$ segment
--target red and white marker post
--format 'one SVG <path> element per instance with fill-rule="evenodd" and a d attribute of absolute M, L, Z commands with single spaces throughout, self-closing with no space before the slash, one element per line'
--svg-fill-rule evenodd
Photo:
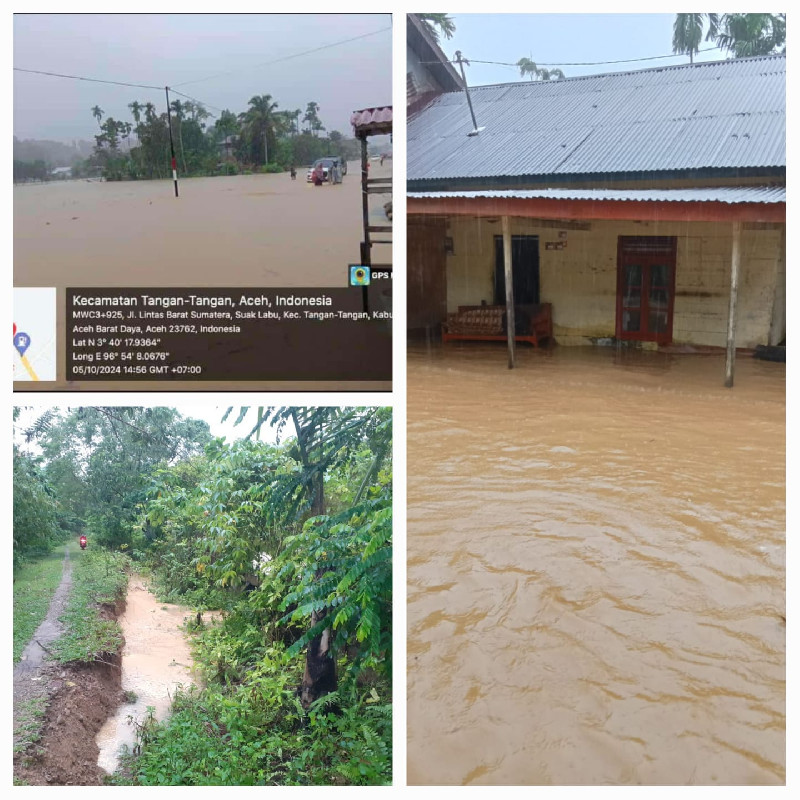
<path fill-rule="evenodd" d="M 172 131 L 171 122 L 171 116 L 169 96 L 169 91 L 168 87 L 165 87 L 166 99 L 167 105 L 168 123 L 171 154 L 171 166 L 174 185 L 175 197 L 179 197 L 177 174 L 177 168 Z"/>

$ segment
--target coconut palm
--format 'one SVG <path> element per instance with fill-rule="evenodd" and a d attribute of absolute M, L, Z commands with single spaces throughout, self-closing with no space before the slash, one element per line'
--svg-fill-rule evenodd
<path fill-rule="evenodd" d="M 185 113 L 187 104 L 182 104 L 181 101 L 176 99 L 169 105 L 178 121 L 178 136 L 184 175 L 187 173 L 185 156 L 182 133 L 182 123 Z"/>
<path fill-rule="evenodd" d="M 269 154 L 275 154 L 277 145 L 276 130 L 277 119 L 274 113 L 278 106 L 278 102 L 273 102 L 272 95 L 267 94 L 253 97 L 248 101 L 249 109 L 239 116 L 244 134 L 249 143 L 251 156 L 257 164 L 263 151 L 264 155 L 264 162 L 266 165 Z"/>
<path fill-rule="evenodd" d="M 318 116 L 319 104 L 312 101 L 307 104 L 307 108 L 304 116 L 303 121 L 308 123 L 308 127 L 307 131 L 315 135 L 319 130 L 324 129 Z"/>
<path fill-rule="evenodd" d="M 717 39 L 721 22 L 727 15 L 721 15 L 713 13 L 705 14 L 677 14 L 673 26 L 673 52 L 680 54 L 688 54 L 692 64 L 694 55 L 699 52 L 700 44 L 703 39 L 703 31 L 707 21 L 708 29 L 705 36 L 705 41 L 713 41 Z"/>
<path fill-rule="evenodd" d="M 786 14 L 776 14 L 755 13 L 757 14 L 724 14 L 715 39 L 719 47 L 733 54 L 735 58 L 764 55 L 775 53 L 786 53 Z"/>
<path fill-rule="evenodd" d="M 92 114 L 97 121 L 99 126 L 101 122 L 104 111 L 97 105 L 92 108 Z"/>
<path fill-rule="evenodd" d="M 129 102 L 128 107 L 131 111 L 137 127 L 140 122 L 142 113 L 144 106 L 137 101 L 134 101 L 130 103 Z"/>
<path fill-rule="evenodd" d="M 732 54 L 734 58 L 738 58 L 776 53 L 785 53 L 786 27 L 784 14 L 712 14 L 677 14 L 673 27 L 673 53 L 687 53 L 693 63 L 693 55 L 698 52 L 704 27 L 708 24 L 705 41 L 714 41 L 719 48 Z"/>
<path fill-rule="evenodd" d="M 519 68 L 521 77 L 529 76 L 529 80 L 546 80 L 565 79 L 565 74 L 558 68 L 547 69 L 538 67 L 536 63 L 527 58 L 523 58 L 518 61 L 516 65 Z"/>
<path fill-rule="evenodd" d="M 451 39 L 455 31 L 455 24 L 452 19 L 448 14 L 436 13 L 438 14 L 418 14 L 417 16 L 436 43 L 440 44 L 440 32 L 447 40 Z"/>

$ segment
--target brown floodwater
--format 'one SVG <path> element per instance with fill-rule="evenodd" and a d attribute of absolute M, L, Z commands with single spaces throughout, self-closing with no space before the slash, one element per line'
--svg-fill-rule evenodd
<path fill-rule="evenodd" d="M 305 169 L 298 170 L 298 180 L 292 181 L 288 173 L 188 179 L 179 180 L 180 198 L 174 198 L 172 181 L 131 181 L 123 182 L 69 181 L 14 186 L 14 286 L 201 287 L 324 287 L 344 285 L 348 263 L 357 263 L 363 236 L 359 164 L 351 162 L 349 172 L 340 185 L 315 187 L 305 181 Z M 387 224 L 381 205 L 391 197 L 372 194 L 370 210 L 375 224 Z M 381 167 L 378 161 L 371 168 L 372 177 L 391 176 L 391 161 Z"/>
<path fill-rule="evenodd" d="M 66 287 L 329 287 L 346 285 L 348 264 L 359 262 L 363 228 L 360 162 L 352 161 L 341 184 L 316 187 L 306 181 L 306 167 L 299 168 L 296 182 L 287 173 L 180 179 L 180 197 L 175 199 L 172 180 L 111 182 L 80 180 L 14 186 L 14 285 L 21 287 L 57 287 L 57 331 L 66 329 Z M 121 389 L 187 391 L 230 389 L 229 381 L 138 381 L 134 384 L 117 381 L 59 381 L 47 383 L 45 390 L 106 390 Z M 391 381 L 305 381 L 298 386 L 298 381 L 239 381 L 238 390 L 390 390 Z M 384 193 L 369 196 L 370 225 L 389 225 L 383 206 L 392 196 Z M 391 177 L 393 162 L 370 161 L 370 177 Z M 372 263 L 391 263 L 391 245 L 375 244 Z M 66 342 L 60 342 L 57 355 L 58 375 L 66 375 Z M 43 389 L 36 382 L 28 381 L 19 384 L 25 390 Z"/>
<path fill-rule="evenodd" d="M 739 356 L 734 389 L 724 389 L 722 356 L 679 356 L 598 348 L 556 348 L 550 352 L 518 347 L 518 369 L 508 371 L 504 346 L 469 344 L 410 348 L 408 362 L 408 777 L 410 784 L 780 784 L 785 778 L 785 366 Z"/>
<path fill-rule="evenodd" d="M 153 707 L 156 720 L 164 720 L 169 713 L 172 699 L 178 686 L 193 684 L 192 671 L 193 663 L 189 646 L 182 629 L 185 619 L 192 614 L 191 609 L 182 606 L 160 602 L 151 594 L 138 576 L 132 576 L 128 590 L 126 610 L 119 620 L 126 641 L 122 655 L 122 690 L 135 694 L 136 702 L 121 705 L 107 721 L 95 738 L 100 750 L 98 765 L 110 774 L 118 767 L 120 748 L 124 745 L 131 749 L 135 743 L 135 728 L 129 717 L 141 724 L 147 713 L 148 706 Z"/>

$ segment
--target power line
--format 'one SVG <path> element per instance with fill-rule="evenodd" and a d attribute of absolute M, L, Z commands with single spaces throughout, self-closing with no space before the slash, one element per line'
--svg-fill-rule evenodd
<path fill-rule="evenodd" d="M 147 85 L 93 78 L 43 71 L 26 69 L 14 67 L 14 70 L 26 73 L 37 74 L 54 77 L 73 79 L 82 81 L 116 85 L 135 88 L 142 88 L 163 91 L 164 86 Z M 221 112 L 221 110 L 215 106 L 180 92 L 170 86 L 170 91 L 194 102 L 217 111 Z"/>
<path fill-rule="evenodd" d="M 221 113 L 222 109 L 212 105 L 199 100 L 198 99 L 180 92 L 172 87 L 168 87 L 170 92 L 185 98 L 194 102 L 202 106 L 213 109 Z M 214 115 L 210 115 L 213 117 Z"/>
<path fill-rule="evenodd" d="M 305 51 L 258 64 L 252 66 L 213 75 L 203 78 L 177 84 L 177 86 L 185 86 L 191 84 L 208 80 L 279 63 L 311 54 L 362 39 L 373 36 L 386 31 L 391 30 L 390 26 L 375 31 L 328 44 L 324 45 Z"/>
<path fill-rule="evenodd" d="M 685 55 L 681 53 L 670 54 L 632 59 L 627 59 L 607 61 L 589 62 L 556 62 L 550 63 L 536 62 L 537 66 L 549 67 L 592 66 L 598 66 L 648 61 L 669 58 L 676 58 Z M 484 64 L 504 66 L 518 68 L 518 62 L 509 62 L 489 61 L 474 59 L 463 59 L 467 63 Z M 698 53 L 710 52 L 714 50 L 720 50 L 720 47 L 716 46 L 695 51 Z M 420 62 L 426 65 L 434 65 L 442 62 Z M 457 63 L 456 59 L 448 60 L 448 63 Z"/>
<path fill-rule="evenodd" d="M 162 91 L 164 87 L 160 86 L 145 85 L 115 81 L 78 76 L 50 72 L 13 67 L 14 71 L 18 71 L 26 73 L 37 74 L 55 77 L 66 78 L 90 82 L 117 85 L 136 88 L 142 88 Z"/>

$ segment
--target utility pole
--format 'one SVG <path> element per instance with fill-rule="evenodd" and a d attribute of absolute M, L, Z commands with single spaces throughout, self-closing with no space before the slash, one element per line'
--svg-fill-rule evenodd
<path fill-rule="evenodd" d="M 173 176 L 175 197 L 179 197 L 177 174 L 177 169 L 172 130 L 171 123 L 171 116 L 169 96 L 169 91 L 168 86 L 165 89 L 167 105 L 168 123 L 170 143 L 172 176 Z"/>
<path fill-rule="evenodd" d="M 465 92 L 473 125 L 473 130 L 470 135 L 477 135 L 479 131 L 473 108 L 465 75 L 464 63 L 470 63 L 463 59 L 460 51 L 456 51 L 455 57 L 460 69 Z"/>
<path fill-rule="evenodd" d="M 264 142 L 265 164 L 265 169 L 268 163 L 267 135 L 266 128 L 264 131 Z"/>

